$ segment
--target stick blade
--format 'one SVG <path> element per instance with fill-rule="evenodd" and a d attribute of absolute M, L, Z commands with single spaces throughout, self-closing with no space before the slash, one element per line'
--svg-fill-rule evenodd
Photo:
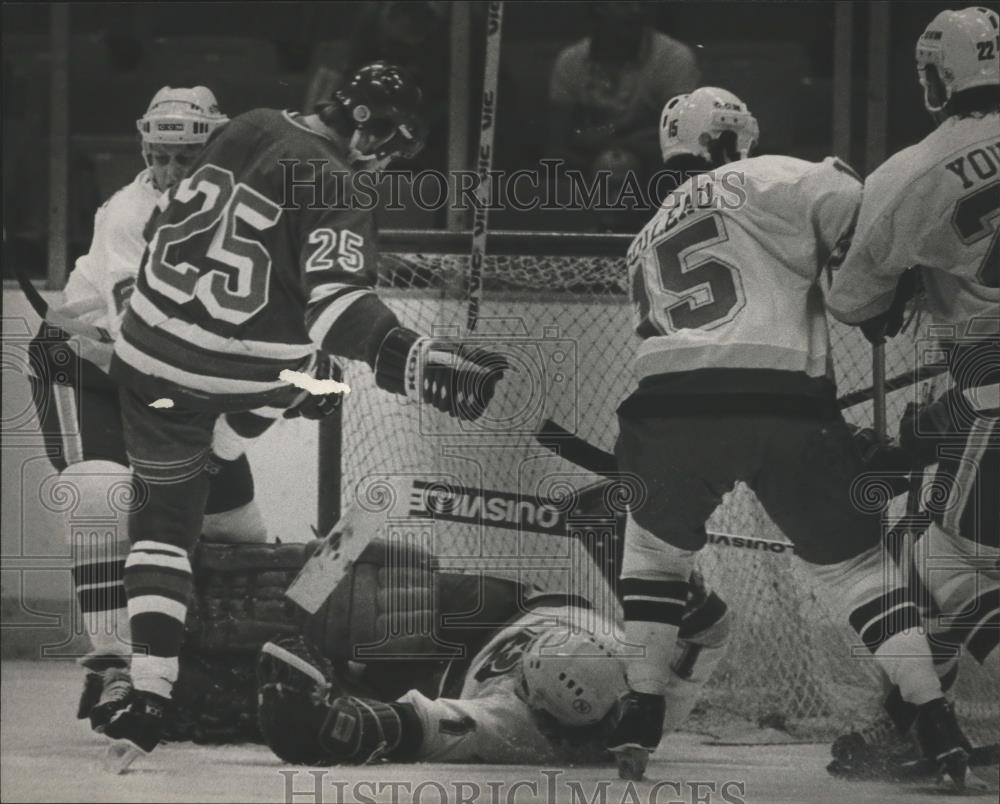
<path fill-rule="evenodd" d="M 335 525 L 303 567 L 286 591 L 286 596 L 310 614 L 315 614 L 345 576 L 352 564 L 384 527 L 384 519 L 373 513 L 358 508 L 347 511 Z"/>

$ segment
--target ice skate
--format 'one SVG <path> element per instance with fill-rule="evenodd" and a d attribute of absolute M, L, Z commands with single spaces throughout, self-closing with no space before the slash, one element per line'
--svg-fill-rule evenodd
<path fill-rule="evenodd" d="M 665 707 L 665 700 L 663 696 L 630 691 L 619 701 L 619 709 L 614 726 L 606 741 L 607 748 L 615 755 L 620 778 L 638 781 L 643 778 L 649 755 L 658 745 L 662 736 Z"/>
<path fill-rule="evenodd" d="M 127 667 L 127 663 L 123 656 L 112 654 L 92 654 L 79 659 L 79 664 L 86 669 L 83 689 L 81 693 L 76 717 L 81 720 L 91 718 L 91 725 L 97 730 L 92 717 L 92 711 L 100 703 L 109 678 L 108 674 L 113 671 L 118 672 L 124 671 Z"/>
<path fill-rule="evenodd" d="M 112 668 L 102 673 L 100 696 L 97 702 L 88 710 L 92 729 L 98 733 L 104 733 L 107 723 L 114 714 L 126 704 L 133 690 L 130 673 L 125 668 Z"/>
<path fill-rule="evenodd" d="M 104 732 L 111 742 L 106 755 L 104 765 L 107 771 L 118 774 L 124 773 L 135 760 L 150 753 L 160 741 L 163 730 L 163 723 L 168 700 L 155 694 L 143 691 L 133 691 L 129 697 L 125 706 L 113 712 L 106 724 Z"/>

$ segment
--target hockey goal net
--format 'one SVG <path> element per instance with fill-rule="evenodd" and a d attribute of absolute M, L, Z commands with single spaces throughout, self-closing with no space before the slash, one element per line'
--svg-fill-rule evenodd
<path fill-rule="evenodd" d="M 540 501 L 566 500 L 574 491 L 594 485 L 598 478 L 539 447 L 532 435 L 546 417 L 603 450 L 612 450 L 616 432 L 615 408 L 629 389 L 629 362 L 634 350 L 624 255 L 627 237 L 497 233 L 482 267 L 483 295 L 477 334 L 487 348 L 503 347 L 515 368 L 501 384 L 485 421 L 468 426 L 377 389 L 367 368 L 353 365 L 344 377 L 352 389 L 344 405 L 339 448 L 328 452 L 321 476 L 338 477 L 328 464 L 338 463 L 342 503 L 385 510 L 392 532 L 425 543 L 449 569 L 514 577 L 547 590 L 579 592 L 592 599 L 608 594 L 584 551 L 572 540 L 555 534 Z M 718 535 L 700 555 L 701 573 L 739 615 L 728 653 L 694 714 L 694 727 L 729 736 L 773 726 L 776 735 L 820 740 L 871 721 L 882 687 L 873 662 L 802 570 L 787 541 L 747 488 L 739 484 L 710 519 L 709 530 Z M 449 233 L 384 233 L 379 269 L 379 293 L 406 327 L 444 337 L 464 335 L 469 240 Z M 998 683 L 971 660 L 964 660 L 956 698 L 972 739 L 997 738 Z M 831 322 L 833 352 L 840 395 L 872 387 L 872 352 L 858 332 Z M 463 490 L 445 518 L 417 519 L 404 496 L 436 484 Z M 913 345 L 898 337 L 887 347 L 887 375 L 900 374 L 912 364 Z M 885 398 L 889 432 L 893 432 L 913 388 L 902 388 Z M 871 426 L 874 406 L 871 397 L 844 410 L 850 423 Z"/>

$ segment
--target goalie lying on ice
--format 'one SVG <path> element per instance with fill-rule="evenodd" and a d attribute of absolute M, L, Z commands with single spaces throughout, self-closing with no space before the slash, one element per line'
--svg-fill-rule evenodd
<path fill-rule="evenodd" d="M 287 762 L 305 764 L 363 764 L 374 760 L 509 763 L 598 762 L 611 760 L 602 746 L 618 700 L 627 688 L 621 656 L 630 648 L 620 641 L 621 628 L 596 616 L 583 605 L 553 605 L 552 595 L 530 603 L 512 623 L 498 628 L 470 661 L 454 660 L 442 677 L 439 696 L 431 698 L 414 688 L 391 702 L 349 693 L 352 684 L 299 636 L 265 644 L 258 662 L 258 715 L 262 734 L 274 753 Z M 681 724 L 693 707 L 700 690 L 722 655 L 730 622 L 725 604 L 695 578 L 677 645 L 665 722 L 673 729 Z"/>

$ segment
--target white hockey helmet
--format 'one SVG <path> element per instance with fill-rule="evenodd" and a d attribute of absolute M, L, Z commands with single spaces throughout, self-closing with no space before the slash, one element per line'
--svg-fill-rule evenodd
<path fill-rule="evenodd" d="M 214 130 L 228 121 L 227 117 L 220 112 L 214 93 L 205 86 L 189 88 L 172 88 L 166 85 L 156 93 L 144 115 L 135 122 L 145 148 L 146 144 L 204 144 Z"/>
<path fill-rule="evenodd" d="M 593 725 L 604 718 L 627 688 L 624 663 L 611 649 L 610 643 L 586 631 L 556 628 L 546 631 L 533 642 L 526 652 L 522 662 L 521 694 L 532 709 L 544 711 L 563 726 L 578 727 Z"/>
<path fill-rule="evenodd" d="M 928 111 L 936 112 L 941 110 L 954 93 L 979 86 L 1000 85 L 1000 18 L 994 11 L 981 7 L 972 7 L 957 11 L 944 10 L 932 20 L 918 40 L 916 47 L 916 58 L 919 80 L 924 89 L 924 103 Z M 937 105 L 930 99 L 927 66 L 934 67 L 944 87 L 945 99 Z"/>
<path fill-rule="evenodd" d="M 724 89 L 713 87 L 701 87 L 690 93 L 675 96 L 666 103 L 661 114 L 659 136 L 662 157 L 664 162 L 677 155 L 694 155 L 710 161 L 709 143 L 727 130 L 735 132 L 737 140 L 737 149 L 742 159 L 746 158 L 751 147 L 759 140 L 759 127 L 756 119 L 741 100 L 734 94 Z"/>

